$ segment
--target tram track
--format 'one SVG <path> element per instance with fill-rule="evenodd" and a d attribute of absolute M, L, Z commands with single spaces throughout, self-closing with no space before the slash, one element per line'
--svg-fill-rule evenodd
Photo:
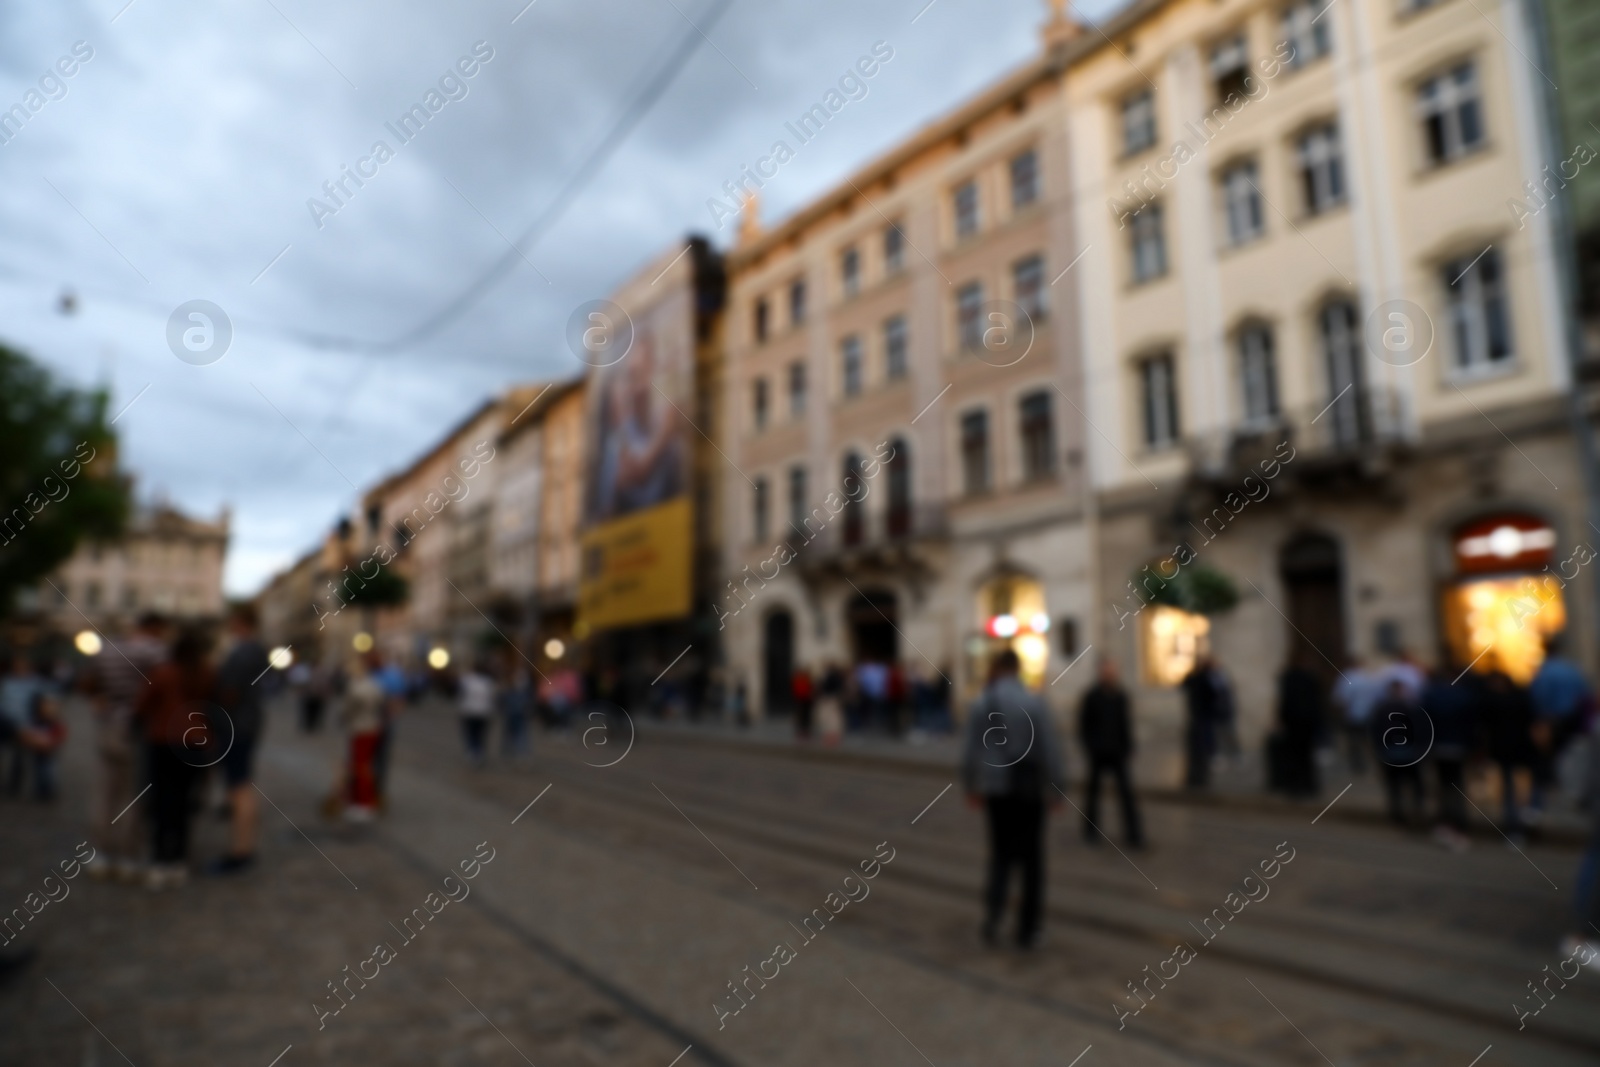
<path fill-rule="evenodd" d="M 669 789 L 682 814 L 661 803 L 639 770 L 601 773 L 583 765 L 575 752 L 548 745 L 550 758 L 541 760 L 537 773 L 559 785 L 543 821 L 552 830 L 594 845 L 594 826 L 609 827 L 613 840 L 665 840 L 672 833 L 695 834 L 683 821 L 721 841 L 758 849 L 770 862 L 833 870 L 855 863 L 863 827 L 795 804 L 786 809 L 740 797 L 736 812 L 702 769 L 674 767 L 670 759 L 649 767 L 651 778 Z M 1433 975 L 1492 971 L 1489 984 L 1504 983 L 1508 990 L 1520 989 L 1521 975 L 1514 964 L 1492 961 L 1487 955 L 1420 937 L 1396 946 L 1391 932 L 1350 929 L 1348 924 L 1312 923 L 1268 910 L 1250 919 L 1258 929 L 1235 942 L 1220 939 L 1203 947 L 1206 956 L 1258 974 L 1269 973 L 1322 990 L 1388 1007 L 1399 1005 L 1432 1018 L 1502 1034 L 1516 1031 L 1508 1012 L 1504 1020 L 1467 998 L 1440 994 L 1447 982 L 1406 983 L 1419 973 L 1414 956 L 1443 957 Z M 1128 884 L 1103 877 L 1075 877 L 1073 890 L 1056 889 L 1045 903 L 1049 920 L 1077 934 L 1165 952 L 1176 939 L 1186 938 L 1176 910 L 1198 901 L 1183 894 L 1154 905 L 1128 906 Z M 894 866 L 885 871 L 881 885 L 917 895 L 945 921 L 971 921 L 979 891 L 978 852 L 931 832 L 921 835 Z M 936 958 L 927 952 L 890 943 L 879 930 L 859 932 L 879 951 L 888 950 L 915 964 L 1078 1020 L 1109 1026 L 1108 1018 L 1072 1000 L 1038 993 L 1014 980 Z M 1600 1052 L 1596 1034 L 1552 1023 L 1520 1039 L 1567 1052 Z M 503 795 L 526 786 L 523 774 L 492 773 L 467 780 L 474 791 Z M 1408 959 L 1388 974 L 1360 973 L 1360 965 L 1381 949 Z M 1261 946 L 1260 941 L 1298 941 L 1289 952 Z M 1346 958 L 1342 968 L 1329 962 L 1330 955 Z M 1192 1039 L 1185 1039 L 1181 1050 L 1192 1055 Z M 1237 1062 L 1217 1049 L 1218 1062 Z"/>

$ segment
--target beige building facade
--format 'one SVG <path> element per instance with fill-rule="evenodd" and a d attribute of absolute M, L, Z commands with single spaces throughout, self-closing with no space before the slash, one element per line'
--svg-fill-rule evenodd
<path fill-rule="evenodd" d="M 723 400 L 725 582 L 717 608 L 731 683 L 745 685 L 752 713 L 772 713 L 785 707 L 791 671 L 872 661 L 901 664 L 910 677 L 948 678 L 958 694 L 972 692 L 997 641 L 1016 644 L 1031 680 L 1048 684 L 1077 655 L 1076 634 L 1094 599 L 1075 290 L 1060 280 L 1078 255 L 1062 79 L 1075 28 L 1057 16 L 1038 58 L 874 162 L 770 232 L 751 225 L 730 255 Z"/>
<path fill-rule="evenodd" d="M 1156 719 L 1175 725 L 1181 708 L 1172 684 L 1208 644 L 1236 681 L 1242 733 L 1251 738 L 1268 727 L 1277 672 L 1295 655 L 1331 681 L 1350 655 L 1376 660 L 1406 649 L 1425 661 L 1502 666 L 1523 678 L 1537 662 L 1538 637 L 1574 620 L 1579 635 L 1593 633 L 1585 582 L 1558 589 L 1545 581 L 1586 537 L 1580 477 L 1564 404 L 1570 383 L 1548 218 L 1519 227 L 1504 206 L 1543 166 L 1537 134 L 1539 84 L 1518 3 L 1351 1 L 1174 0 L 1133 5 L 1067 75 L 1077 230 L 1093 250 L 1079 275 L 1099 518 L 1094 549 L 1102 582 L 1092 641 L 1128 666 Z M 1188 589 L 1220 576 L 1237 592 L 1238 606 L 1206 616 L 1144 602 L 1165 588 L 1156 570 Z"/>
<path fill-rule="evenodd" d="M 54 625 L 69 632 L 88 624 L 102 630 L 114 629 L 147 611 L 184 621 L 216 621 L 224 615 L 223 573 L 229 536 L 230 515 L 226 508 L 214 521 L 191 517 L 164 503 L 136 506 L 123 538 L 108 544 L 84 543 L 50 580 L 58 588 L 40 585 L 36 602 Z"/>

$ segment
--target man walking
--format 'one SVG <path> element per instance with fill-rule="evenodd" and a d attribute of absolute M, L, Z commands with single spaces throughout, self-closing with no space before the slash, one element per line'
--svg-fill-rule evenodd
<path fill-rule="evenodd" d="M 1099 662 L 1097 682 L 1084 695 L 1079 709 L 1078 736 L 1089 762 L 1089 774 L 1086 790 L 1084 840 L 1092 845 L 1101 843 L 1102 835 L 1098 824 L 1100 787 L 1103 774 L 1114 780 L 1120 804 L 1124 836 L 1130 848 L 1142 848 L 1143 842 L 1140 818 L 1131 784 L 1129 763 L 1134 750 L 1128 695 L 1120 683 L 1116 662 L 1107 657 Z"/>
<path fill-rule="evenodd" d="M 212 724 L 212 734 L 217 743 L 228 746 L 220 759 L 231 816 L 231 841 L 228 853 L 211 866 L 211 873 L 230 874 L 245 871 L 254 861 L 259 810 L 253 785 L 253 758 L 263 723 L 261 688 L 257 685 L 269 668 L 268 656 L 257 635 L 258 621 L 255 609 L 246 603 L 235 607 L 228 618 L 233 643 L 217 672 L 217 696 L 229 722 Z"/>
<path fill-rule="evenodd" d="M 1037 946 L 1044 887 L 1044 832 L 1046 804 L 1059 807 L 1058 791 L 1065 778 L 1059 741 L 1047 706 L 1039 696 L 1025 689 L 1019 677 L 1020 661 L 1015 652 L 1007 648 L 994 658 L 987 687 L 970 709 L 961 771 L 970 806 L 986 808 L 989 838 L 989 861 L 983 935 L 988 944 L 997 942 L 1012 867 L 1020 868 L 1023 895 L 1015 940 L 1020 949 L 1031 949 Z"/>
<path fill-rule="evenodd" d="M 1218 714 L 1219 695 L 1213 673 L 1213 663 L 1208 653 L 1200 657 L 1180 684 L 1184 692 L 1187 715 L 1186 738 L 1186 762 L 1185 785 L 1188 789 L 1203 789 L 1209 786 L 1212 759 L 1215 749 L 1215 731 Z"/>

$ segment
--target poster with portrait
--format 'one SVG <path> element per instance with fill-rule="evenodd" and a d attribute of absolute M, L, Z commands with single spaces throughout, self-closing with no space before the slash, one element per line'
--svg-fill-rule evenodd
<path fill-rule="evenodd" d="M 694 437 L 692 423 L 695 342 L 693 257 L 685 257 L 669 267 L 654 263 L 609 300 L 586 305 L 569 332 L 590 363 L 586 430 L 588 438 L 578 620 L 585 633 L 688 616 L 692 602 L 692 514 L 690 491 Z M 678 255 L 677 246 L 664 259 Z"/>

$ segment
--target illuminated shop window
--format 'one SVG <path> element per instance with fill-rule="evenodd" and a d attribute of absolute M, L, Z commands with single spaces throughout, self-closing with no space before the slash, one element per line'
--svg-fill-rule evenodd
<path fill-rule="evenodd" d="M 1444 589 L 1442 613 L 1447 640 L 1456 662 L 1482 673 L 1499 668 L 1523 685 L 1530 681 L 1542 661 L 1544 639 L 1564 629 L 1567 620 L 1562 584 L 1554 575 L 1576 575 L 1576 563 L 1557 559 L 1555 531 L 1535 516 L 1508 513 L 1477 520 L 1457 529 L 1453 547 L 1458 578 Z"/>
<path fill-rule="evenodd" d="M 984 617 L 983 634 L 968 644 L 976 659 L 974 677 L 982 677 L 992 656 L 1007 646 L 1016 652 L 1021 662 L 1021 678 L 1029 687 L 1038 687 L 1044 682 L 1049 653 L 1048 634 L 1051 622 L 1042 585 L 1034 579 L 1019 575 L 1008 575 L 989 582 L 980 594 L 979 605 Z"/>
<path fill-rule="evenodd" d="M 1163 686 L 1177 686 L 1193 668 L 1199 657 L 1208 651 L 1210 622 L 1205 616 L 1164 605 L 1150 605 L 1141 612 L 1144 678 L 1147 684 Z"/>

